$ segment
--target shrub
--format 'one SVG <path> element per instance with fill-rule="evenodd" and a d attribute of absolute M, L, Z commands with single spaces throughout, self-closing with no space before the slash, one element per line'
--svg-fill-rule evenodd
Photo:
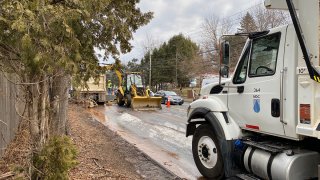
<path fill-rule="evenodd" d="M 47 179 L 45 180 L 57 179 L 61 180 L 68 179 L 68 171 L 77 165 L 76 156 L 77 154 L 76 149 L 69 137 L 65 136 L 55 136 L 49 140 L 42 150 L 39 154 L 34 156 L 34 166 L 35 168 L 33 174 L 33 179 Z"/>

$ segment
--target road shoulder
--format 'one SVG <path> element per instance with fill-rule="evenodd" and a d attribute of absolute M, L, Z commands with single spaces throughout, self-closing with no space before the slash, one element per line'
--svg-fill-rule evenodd
<path fill-rule="evenodd" d="M 68 115 L 70 124 L 71 136 L 79 152 L 78 159 L 79 165 L 70 172 L 70 177 L 73 179 L 94 179 L 99 178 L 106 179 L 110 178 L 125 179 L 174 179 L 176 178 L 151 160 L 134 146 L 125 141 L 121 137 L 93 118 L 92 112 L 95 112 L 94 116 L 103 116 L 103 114 L 95 114 L 99 112 L 86 109 L 72 103 L 69 107 L 69 111 Z"/>

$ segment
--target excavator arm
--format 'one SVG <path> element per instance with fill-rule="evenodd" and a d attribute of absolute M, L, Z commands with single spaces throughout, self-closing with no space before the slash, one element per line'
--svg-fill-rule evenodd
<path fill-rule="evenodd" d="M 118 78 L 118 89 L 120 93 L 124 96 L 124 91 L 122 87 L 122 73 L 118 70 L 116 68 L 115 72 Z"/>
<path fill-rule="evenodd" d="M 122 67 L 121 62 L 120 64 L 120 60 L 116 60 L 114 64 L 103 64 L 102 69 L 103 67 L 103 71 L 114 71 L 118 79 L 118 89 L 122 96 L 124 96 L 124 91 L 122 87 L 123 80 L 122 76 L 123 76 L 121 71 Z"/>

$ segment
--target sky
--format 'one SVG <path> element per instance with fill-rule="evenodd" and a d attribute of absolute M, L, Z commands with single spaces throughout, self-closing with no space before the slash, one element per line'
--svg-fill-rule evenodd
<path fill-rule="evenodd" d="M 248 9 L 262 4 L 264 0 L 140 0 L 138 6 L 143 13 L 149 11 L 154 12 L 154 18 L 146 25 L 137 30 L 134 34 L 134 38 L 131 42 L 133 46 L 132 52 L 119 56 L 123 63 L 127 63 L 130 59 L 136 58 L 140 60 L 143 56 L 148 46 L 158 46 L 164 42 L 168 41 L 172 37 L 181 33 L 198 44 L 201 40 L 201 26 L 203 23 L 205 18 L 213 15 L 222 18 L 229 18 L 236 26 L 238 23 L 239 15 L 246 13 Z"/>

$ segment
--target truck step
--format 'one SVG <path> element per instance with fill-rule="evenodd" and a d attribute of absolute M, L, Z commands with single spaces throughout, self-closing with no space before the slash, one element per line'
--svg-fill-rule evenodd
<path fill-rule="evenodd" d="M 260 180 L 260 179 L 252 175 L 248 174 L 239 174 L 235 176 L 239 179 L 246 180 Z"/>
<path fill-rule="evenodd" d="M 264 150 L 273 154 L 281 153 L 281 152 L 292 149 L 292 147 L 280 144 L 281 145 L 272 143 L 270 141 L 266 142 L 262 142 L 248 141 L 243 141 L 243 143 L 249 146 Z"/>

